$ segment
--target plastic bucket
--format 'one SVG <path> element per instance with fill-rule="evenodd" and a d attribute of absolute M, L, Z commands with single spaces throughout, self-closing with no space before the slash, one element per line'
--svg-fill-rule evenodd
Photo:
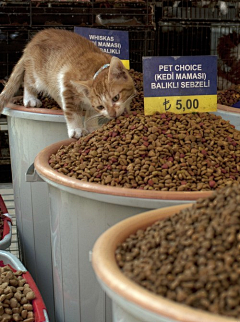
<path fill-rule="evenodd" d="M 40 152 L 35 159 L 35 169 L 42 179 L 47 182 L 49 187 L 52 247 L 53 263 L 54 293 L 56 312 L 56 321 L 61 322 L 75 321 L 88 322 L 95 322 L 112 321 L 111 310 L 111 303 L 98 284 L 89 259 L 93 245 L 99 236 L 110 227 L 122 220 L 147 210 L 194 202 L 198 199 L 211 195 L 212 191 L 192 192 L 174 192 L 152 191 L 113 187 L 81 181 L 64 175 L 51 168 L 48 162 L 51 154 L 56 152 L 62 145 L 69 145 L 72 140 L 66 140 L 51 145 Z"/>
<path fill-rule="evenodd" d="M 7 116 L 12 175 L 17 226 L 20 242 L 22 261 L 34 279 L 38 286 L 48 310 L 50 320 L 54 322 L 54 305 L 53 292 L 52 269 L 52 263 L 50 234 L 49 202 L 47 185 L 43 182 L 26 182 L 26 180 L 35 181 L 29 172 L 29 165 L 31 165 L 39 151 L 50 144 L 60 140 L 68 138 L 65 120 L 61 110 L 51 110 L 40 108 L 27 108 L 13 104 L 9 104 L 2 112 Z"/>
<path fill-rule="evenodd" d="M 182 205 L 180 206 L 174 206 L 151 211 L 140 214 L 122 221 L 102 234 L 94 245 L 92 257 L 92 264 L 98 280 L 102 288 L 112 300 L 113 306 L 113 322 L 204 322 L 223 322 L 238 321 L 235 319 L 224 317 L 199 310 L 177 303 L 155 294 L 140 286 L 128 278 L 122 273 L 115 260 L 115 252 L 117 245 L 125 240 L 129 236 L 135 233 L 139 229 L 144 229 L 151 225 L 158 220 L 161 220 L 177 213 L 182 209 L 191 205 Z"/>

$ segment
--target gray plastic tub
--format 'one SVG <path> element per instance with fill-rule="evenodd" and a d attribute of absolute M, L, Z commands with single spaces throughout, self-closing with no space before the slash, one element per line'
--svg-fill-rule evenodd
<path fill-rule="evenodd" d="M 190 205 L 182 205 L 154 210 L 140 214 L 122 221 L 109 229 L 99 237 L 94 246 L 92 258 L 92 264 L 98 280 L 102 288 L 109 296 L 112 300 L 113 304 L 113 321 L 116 322 L 211 322 L 237 322 L 237 320 L 232 318 L 218 315 L 182 304 L 153 293 L 139 285 L 122 273 L 121 269 L 118 266 L 115 257 L 116 246 L 121 243 L 132 234 L 134 234 L 140 229 L 144 230 L 155 222 L 172 216 Z"/>
<path fill-rule="evenodd" d="M 179 192 L 147 191 L 136 189 L 113 187 L 81 181 L 64 175 L 51 168 L 48 162 L 50 155 L 58 150 L 61 145 L 69 145 L 73 140 L 66 140 L 51 145 L 40 152 L 34 162 L 37 173 L 48 184 L 50 201 L 51 232 L 53 265 L 54 295 L 56 311 L 56 322 L 63 322 L 75 321 L 82 322 L 112 322 L 111 302 L 98 283 L 91 265 L 91 250 L 98 237 L 110 227 L 122 220 L 148 210 L 182 204 L 191 203 L 201 198 L 211 195 L 212 191 L 198 192 Z"/>
<path fill-rule="evenodd" d="M 55 111 L 44 109 L 26 108 L 10 104 L 3 110 L 3 114 L 7 116 L 11 162 L 16 218 L 22 256 L 22 261 L 34 279 L 46 304 L 49 314 L 50 321 L 54 321 L 54 307 L 52 271 L 52 260 L 50 234 L 49 201 L 47 184 L 43 182 L 26 182 L 28 175 L 26 176 L 30 164 L 32 164 L 38 152 L 48 145 L 63 139 L 68 138 L 66 125 L 62 111 Z M 35 180 L 30 176 L 33 181 Z"/>

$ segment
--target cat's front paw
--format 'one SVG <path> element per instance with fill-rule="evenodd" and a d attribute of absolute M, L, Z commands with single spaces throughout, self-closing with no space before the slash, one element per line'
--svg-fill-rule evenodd
<path fill-rule="evenodd" d="M 85 130 L 80 128 L 77 128 L 73 129 L 69 129 L 68 132 L 69 138 L 73 138 L 78 139 L 82 136 L 84 136 L 88 134 L 89 133 Z"/>

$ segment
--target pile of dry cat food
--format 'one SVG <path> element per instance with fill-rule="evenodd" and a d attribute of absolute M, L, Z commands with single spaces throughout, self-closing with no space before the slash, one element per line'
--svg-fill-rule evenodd
<path fill-rule="evenodd" d="M 114 186 L 138 189 L 170 191 L 189 191 L 212 190 L 226 186 L 234 182 L 240 182 L 240 133 L 227 121 L 216 115 L 207 113 L 197 113 L 178 115 L 170 113 L 147 116 L 140 112 L 135 111 L 128 115 L 121 116 L 109 122 L 94 132 L 67 146 L 62 146 L 55 154 L 50 157 L 49 163 L 52 168 L 65 175 L 85 181 Z"/>
<path fill-rule="evenodd" d="M 231 106 L 239 101 L 240 101 L 240 85 L 234 85 L 229 89 L 218 92 L 217 99 L 218 104 L 226 105 L 231 107 Z"/>
<path fill-rule="evenodd" d="M 143 85 L 143 74 L 140 72 L 134 71 L 132 68 L 129 72 L 134 81 L 135 89 L 136 87 L 137 92 L 136 96 L 132 99 L 131 106 L 130 104 L 131 111 L 143 111 L 144 107 L 143 102 L 144 102 Z"/>
<path fill-rule="evenodd" d="M 158 221 L 144 230 L 138 230 L 117 247 L 116 258 L 118 265 L 126 276 L 150 291 L 174 301 L 214 313 L 240 319 L 240 258 L 239 254 L 240 236 L 240 185 L 230 187 L 226 187 L 219 191 L 214 193 L 208 198 L 199 200 L 191 207 L 163 220 Z"/>
<path fill-rule="evenodd" d="M 5 322 L 16 321 L 29 322 L 33 322 L 35 321 L 32 303 L 32 300 L 35 299 L 35 294 L 22 276 L 23 272 L 21 271 L 13 271 L 9 266 L 0 267 L 0 277 L 1 281 L 0 286 L 0 321 Z"/>

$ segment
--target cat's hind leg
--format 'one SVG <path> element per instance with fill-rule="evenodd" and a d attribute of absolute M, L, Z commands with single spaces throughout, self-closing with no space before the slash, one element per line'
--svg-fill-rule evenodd
<path fill-rule="evenodd" d="M 25 107 L 41 107 L 42 103 L 37 97 L 39 92 L 42 90 L 38 88 L 41 85 L 37 83 L 39 83 L 33 74 L 26 69 L 25 71 L 24 80 L 24 85 L 23 102 Z"/>
<path fill-rule="evenodd" d="M 42 103 L 37 97 L 38 93 L 38 92 L 31 87 L 27 86 L 24 86 L 24 90 L 23 101 L 25 107 L 41 107 Z"/>

